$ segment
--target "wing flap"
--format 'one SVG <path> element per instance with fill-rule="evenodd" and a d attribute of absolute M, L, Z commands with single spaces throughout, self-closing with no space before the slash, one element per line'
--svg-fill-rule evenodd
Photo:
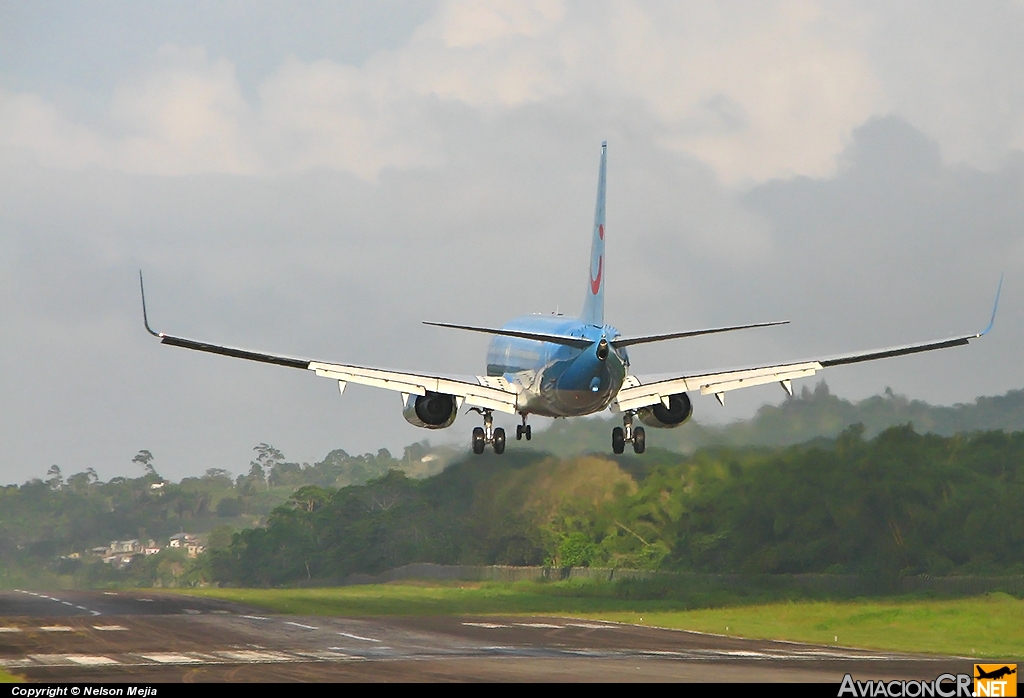
<path fill-rule="evenodd" d="M 814 361 L 730 371 L 721 373 L 664 378 L 639 376 L 631 377 L 635 386 L 622 388 L 612 406 L 612 411 L 617 412 L 637 409 L 659 403 L 676 393 L 698 391 L 702 394 L 720 394 L 733 390 L 776 382 L 782 383 L 798 378 L 813 376 L 823 365 Z"/>
<path fill-rule="evenodd" d="M 407 394 L 424 395 L 428 392 L 448 394 L 463 398 L 468 405 L 515 414 L 518 395 L 506 381 L 489 378 L 473 377 L 461 378 L 421 375 L 377 369 L 318 362 L 311 362 L 308 367 L 319 376 L 337 380 L 343 383 L 352 383 L 386 389 Z"/>

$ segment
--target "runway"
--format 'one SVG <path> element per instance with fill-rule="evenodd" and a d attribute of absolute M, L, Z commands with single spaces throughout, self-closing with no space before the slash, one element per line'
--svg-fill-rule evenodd
<path fill-rule="evenodd" d="M 754 640 L 559 617 L 405 617 L 337 618 L 273 615 L 233 603 L 172 594 L 125 592 L 13 592 L 0 592 L 0 664 L 30 680 L 94 682 L 99 681 L 167 682 L 194 681 L 534 681 L 839 682 L 847 671 L 859 679 L 931 679 L 944 672 L 970 673 L 974 660 L 912 655 Z"/>

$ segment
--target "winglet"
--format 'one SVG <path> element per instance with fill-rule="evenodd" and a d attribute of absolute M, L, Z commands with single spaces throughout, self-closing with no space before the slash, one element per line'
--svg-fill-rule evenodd
<path fill-rule="evenodd" d="M 141 269 L 139 273 L 140 279 L 140 288 L 142 300 L 142 306 L 145 329 L 152 335 L 159 338 L 163 338 L 163 334 L 155 332 L 150 326 L 148 322 L 145 300 L 143 278 Z"/>
<path fill-rule="evenodd" d="M 990 322 L 984 330 L 977 335 L 979 337 L 986 335 L 992 330 L 996 316 L 1004 275 L 1001 274 L 998 286 Z"/>

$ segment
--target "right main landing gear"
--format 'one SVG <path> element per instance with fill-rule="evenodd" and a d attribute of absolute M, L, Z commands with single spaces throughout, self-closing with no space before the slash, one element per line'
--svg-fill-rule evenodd
<path fill-rule="evenodd" d="M 500 455 L 504 452 L 506 441 L 505 430 L 500 427 L 494 428 L 492 410 L 476 408 L 470 408 L 483 416 L 484 422 L 484 427 L 474 427 L 472 434 L 472 449 L 475 454 L 479 455 L 483 453 L 487 444 L 491 444 L 496 455 Z"/>
<path fill-rule="evenodd" d="M 526 424 L 527 417 L 526 413 L 521 415 L 522 421 L 522 425 L 517 425 L 516 434 L 516 439 L 521 441 L 524 435 L 527 441 L 531 440 L 532 434 L 531 426 Z"/>
<path fill-rule="evenodd" d="M 631 442 L 633 445 L 633 449 L 636 454 L 642 454 L 645 450 L 645 431 L 643 427 L 633 427 L 633 411 L 627 411 L 623 416 L 623 427 L 615 427 L 612 431 L 612 445 L 613 451 L 616 455 L 620 455 L 625 451 L 625 442 Z"/>

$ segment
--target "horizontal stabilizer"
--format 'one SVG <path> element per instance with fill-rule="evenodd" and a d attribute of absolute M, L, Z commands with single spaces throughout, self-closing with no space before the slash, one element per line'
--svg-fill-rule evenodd
<path fill-rule="evenodd" d="M 493 335 L 514 337 L 518 338 L 564 345 L 582 349 L 591 346 L 594 342 L 585 338 L 551 334 L 504 329 L 486 328 L 425 321 L 422 324 L 433 326 L 465 330 Z"/>
<path fill-rule="evenodd" d="M 788 324 L 789 321 L 775 321 L 771 322 L 698 330 L 664 334 L 617 338 L 611 341 L 616 347 L 623 347 L 640 344 L 719 333 L 754 328 L 767 327 Z"/>

